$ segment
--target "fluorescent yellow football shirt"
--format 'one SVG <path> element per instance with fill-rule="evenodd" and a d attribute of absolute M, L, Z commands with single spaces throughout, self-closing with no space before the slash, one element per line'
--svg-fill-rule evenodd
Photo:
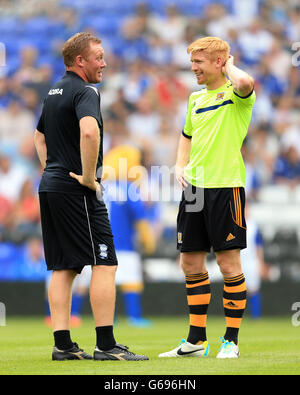
<path fill-rule="evenodd" d="M 191 184 L 198 187 L 209 188 L 245 187 L 245 168 L 241 152 L 242 144 L 246 136 L 251 119 L 253 106 L 256 98 L 254 90 L 249 96 L 243 98 L 239 96 L 233 91 L 233 86 L 229 80 L 223 86 L 215 90 L 209 90 L 205 88 L 190 95 L 189 99 L 186 119 L 184 128 L 182 132 L 184 136 L 191 139 L 191 146 L 190 159 L 188 164 L 185 168 L 185 179 Z"/>

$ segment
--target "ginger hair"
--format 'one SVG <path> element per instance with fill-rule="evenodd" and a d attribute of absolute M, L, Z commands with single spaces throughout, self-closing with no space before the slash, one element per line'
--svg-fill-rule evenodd
<path fill-rule="evenodd" d="M 200 51 L 203 51 L 203 53 L 207 54 L 211 61 L 215 61 L 219 56 L 225 64 L 229 56 L 230 52 L 230 45 L 225 41 L 217 37 L 204 37 L 197 40 L 190 44 L 187 50 L 188 54 Z"/>

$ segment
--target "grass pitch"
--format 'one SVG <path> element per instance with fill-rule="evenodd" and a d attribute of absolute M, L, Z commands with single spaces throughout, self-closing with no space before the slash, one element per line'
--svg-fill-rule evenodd
<path fill-rule="evenodd" d="M 219 360 L 215 358 L 220 346 L 220 338 L 224 333 L 225 322 L 223 317 L 208 317 L 208 325 L 207 334 L 212 354 L 207 358 L 158 358 L 158 354 L 176 347 L 179 343 L 182 337 L 187 336 L 188 324 L 187 317 L 152 318 L 153 324 L 151 328 L 143 329 L 130 327 L 124 319 L 119 319 L 115 326 L 115 336 L 118 342 L 130 346 L 133 352 L 147 354 L 151 360 L 142 362 L 111 361 L 107 362 L 81 361 L 53 362 L 51 358 L 53 339 L 51 330 L 43 325 L 43 317 L 37 318 L 17 318 L 7 317 L 6 327 L 0 327 L 0 375 L 160 375 L 234 375 L 300 375 L 300 328 L 292 325 L 290 317 L 274 318 L 266 318 L 256 321 L 244 317 L 240 333 L 239 344 L 241 356 L 235 360 Z M 72 339 L 77 342 L 87 352 L 92 354 L 95 342 L 95 333 L 93 320 L 89 317 L 84 317 L 84 323 L 80 328 L 72 329 Z"/>

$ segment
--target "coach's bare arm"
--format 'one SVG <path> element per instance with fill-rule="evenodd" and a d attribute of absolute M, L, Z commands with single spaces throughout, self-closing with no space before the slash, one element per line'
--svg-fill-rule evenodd
<path fill-rule="evenodd" d="M 80 145 L 82 168 L 82 175 L 78 175 L 70 171 L 70 176 L 76 179 L 80 184 L 89 188 L 96 191 L 99 187 L 99 183 L 96 180 L 96 170 L 99 152 L 100 141 L 100 137 L 99 128 L 97 121 L 94 117 L 87 116 L 80 119 L 80 130 L 81 136 L 80 141 Z"/>
<path fill-rule="evenodd" d="M 177 158 L 175 168 L 176 178 L 178 182 L 182 189 L 187 186 L 187 184 L 184 177 L 184 169 L 185 167 L 188 163 L 190 158 L 191 144 L 191 139 L 188 138 L 182 135 L 181 134 L 179 141 L 177 156 Z"/>
<path fill-rule="evenodd" d="M 45 140 L 45 135 L 37 130 L 36 129 L 34 136 L 34 142 L 36 149 L 42 168 L 45 169 L 46 165 L 47 155 L 47 148 Z"/>
<path fill-rule="evenodd" d="M 248 96 L 253 90 L 254 86 L 254 79 L 247 73 L 240 69 L 234 65 L 234 56 L 230 55 L 222 70 L 225 75 L 227 75 L 233 86 L 234 90 L 239 96 L 244 97 Z"/>

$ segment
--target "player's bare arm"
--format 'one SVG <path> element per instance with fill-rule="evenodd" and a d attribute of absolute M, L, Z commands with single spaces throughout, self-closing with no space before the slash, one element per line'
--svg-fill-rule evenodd
<path fill-rule="evenodd" d="M 80 120 L 80 129 L 81 135 L 80 146 L 82 166 L 82 175 L 78 175 L 70 172 L 70 176 L 76 179 L 80 184 L 89 188 L 96 191 L 99 187 L 99 183 L 95 182 L 97 161 L 99 153 L 100 137 L 98 124 L 96 119 L 87 115 Z"/>
<path fill-rule="evenodd" d="M 184 174 L 184 169 L 187 164 L 188 164 L 190 156 L 191 144 L 191 139 L 185 137 L 185 136 L 181 135 L 179 141 L 177 156 L 177 158 L 175 168 L 176 178 L 178 182 L 182 189 L 183 189 L 187 186 L 187 182 L 185 181 Z"/>
<path fill-rule="evenodd" d="M 234 90 L 239 96 L 244 97 L 248 96 L 252 91 L 254 87 L 254 79 L 247 73 L 240 69 L 234 65 L 234 56 L 230 55 L 222 70 L 224 74 L 228 77 L 232 84 L 233 84 Z"/>
<path fill-rule="evenodd" d="M 45 135 L 37 130 L 36 129 L 34 136 L 34 142 L 38 155 L 42 167 L 44 170 L 46 166 L 47 152 L 47 148 L 45 140 Z"/>

